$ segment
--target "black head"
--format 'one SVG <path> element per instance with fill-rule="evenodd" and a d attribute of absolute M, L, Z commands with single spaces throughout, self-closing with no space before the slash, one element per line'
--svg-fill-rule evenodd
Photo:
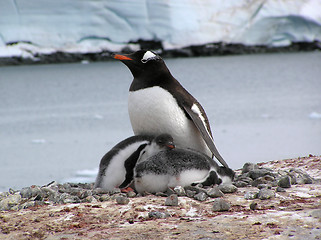
<path fill-rule="evenodd" d="M 174 142 L 172 136 L 169 134 L 163 134 L 159 135 L 153 140 L 158 146 L 162 148 L 173 149 L 175 148 Z"/>
<path fill-rule="evenodd" d="M 147 78 L 151 76 L 156 77 L 154 76 L 160 75 L 165 73 L 169 73 L 169 71 L 164 62 L 162 58 L 154 52 L 149 50 L 139 50 L 139 51 L 129 54 L 115 54 L 114 53 L 113 58 L 122 61 L 130 70 L 134 77 L 135 78 L 143 78 L 141 77 Z"/>

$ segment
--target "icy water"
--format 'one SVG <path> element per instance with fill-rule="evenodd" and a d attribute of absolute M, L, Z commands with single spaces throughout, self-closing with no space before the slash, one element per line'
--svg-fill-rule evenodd
<path fill-rule="evenodd" d="M 9 187 L 16 189 L 33 184 L 42 185 L 54 180 L 62 181 L 93 181 L 101 158 L 112 146 L 132 134 L 131 128 L 127 112 L 127 96 L 132 77 L 127 68 L 118 61 L 98 63 L 0 67 L 0 191 L 7 191 Z M 309 53 L 258 55 L 176 59 L 167 59 L 166 62 L 172 73 L 201 103 L 205 109 L 210 120 L 217 148 L 232 168 L 239 168 L 246 162 L 257 162 L 302 156 L 310 154 L 321 155 L 321 52 Z"/>

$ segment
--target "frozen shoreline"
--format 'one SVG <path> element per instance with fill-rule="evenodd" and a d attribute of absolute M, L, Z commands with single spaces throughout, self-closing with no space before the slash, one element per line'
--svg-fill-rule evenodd
<path fill-rule="evenodd" d="M 38 47 L 30 43 L 18 42 L 8 46 L 0 48 L 0 66 L 14 65 L 37 64 L 64 63 L 68 63 L 81 62 L 85 64 L 90 62 L 107 61 L 111 60 L 111 53 L 116 52 L 129 53 L 141 49 L 151 49 L 157 51 L 163 58 L 190 57 L 213 56 L 242 55 L 247 54 L 278 53 L 289 53 L 302 52 L 321 51 L 321 42 L 316 41 L 312 42 L 294 42 L 289 45 L 285 46 L 249 45 L 225 43 L 224 42 L 210 43 L 202 45 L 194 45 L 182 48 L 168 49 L 169 50 L 163 49 L 161 42 L 155 41 L 141 41 L 131 48 L 130 46 L 121 48 L 114 51 L 108 50 L 82 49 L 67 51 L 58 51 L 54 49 Z"/>

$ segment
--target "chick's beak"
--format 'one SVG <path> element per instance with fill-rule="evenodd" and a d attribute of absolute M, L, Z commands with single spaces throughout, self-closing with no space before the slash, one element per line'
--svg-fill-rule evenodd
<path fill-rule="evenodd" d="M 175 145 L 173 144 L 167 144 L 166 146 L 170 149 L 174 149 L 175 147 Z"/>

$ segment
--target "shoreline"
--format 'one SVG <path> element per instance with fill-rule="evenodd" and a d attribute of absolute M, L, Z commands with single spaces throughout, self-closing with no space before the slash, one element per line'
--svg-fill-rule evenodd
<path fill-rule="evenodd" d="M 310 52 L 313 51 L 321 51 L 321 43 L 317 41 L 311 42 L 292 42 L 290 45 L 284 46 L 248 45 L 231 43 L 219 42 L 210 43 L 202 45 L 194 45 L 182 48 L 172 49 L 164 49 L 161 42 L 157 41 L 142 41 L 128 43 L 131 44 L 137 44 L 140 49 L 151 49 L 158 52 L 163 58 L 193 57 L 216 56 L 242 55 L 249 54 L 278 53 Z M 114 51 L 104 50 L 97 52 L 86 52 L 88 53 L 77 52 L 59 51 L 59 50 L 48 53 L 40 53 L 31 49 L 26 56 L 20 55 L 4 57 L 0 57 L 0 66 L 10 66 L 23 65 L 44 64 L 67 63 L 81 62 L 85 63 L 103 61 L 111 61 L 111 56 Z M 29 45 L 30 49 L 34 48 L 33 44 L 29 42 L 14 42 L 6 46 L 18 46 L 19 43 Z M 128 53 L 137 51 L 125 46 L 120 53 Z"/>
<path fill-rule="evenodd" d="M 53 182 L 45 186 L 32 186 L 10 193 L 6 196 L 0 193 L 0 208 L 5 199 L 11 196 L 16 196 L 20 199 L 18 204 L 12 204 L 9 209 L 0 211 L 0 239 L 100 239 L 104 238 L 113 239 L 197 239 L 204 238 L 227 239 L 278 239 L 282 238 L 301 239 L 316 239 L 321 236 L 321 156 L 311 156 L 305 157 L 271 161 L 264 163 L 250 164 L 237 171 L 237 176 L 233 186 L 229 188 L 219 188 L 224 195 L 215 196 L 213 188 L 205 190 L 201 187 L 192 189 L 185 189 L 186 193 L 181 195 L 182 189 L 161 194 L 140 196 L 135 194 L 124 194 L 116 190 L 110 194 L 100 189 L 91 190 L 92 184 L 64 184 L 60 185 Z M 230 206 L 226 209 L 214 207 L 219 201 Z M 280 179 L 289 180 L 284 185 L 280 185 Z M 177 203 L 168 201 L 170 197 L 177 199 Z M 25 203 L 23 208 L 15 207 Z M 267 194 L 263 196 L 261 192 Z"/>

